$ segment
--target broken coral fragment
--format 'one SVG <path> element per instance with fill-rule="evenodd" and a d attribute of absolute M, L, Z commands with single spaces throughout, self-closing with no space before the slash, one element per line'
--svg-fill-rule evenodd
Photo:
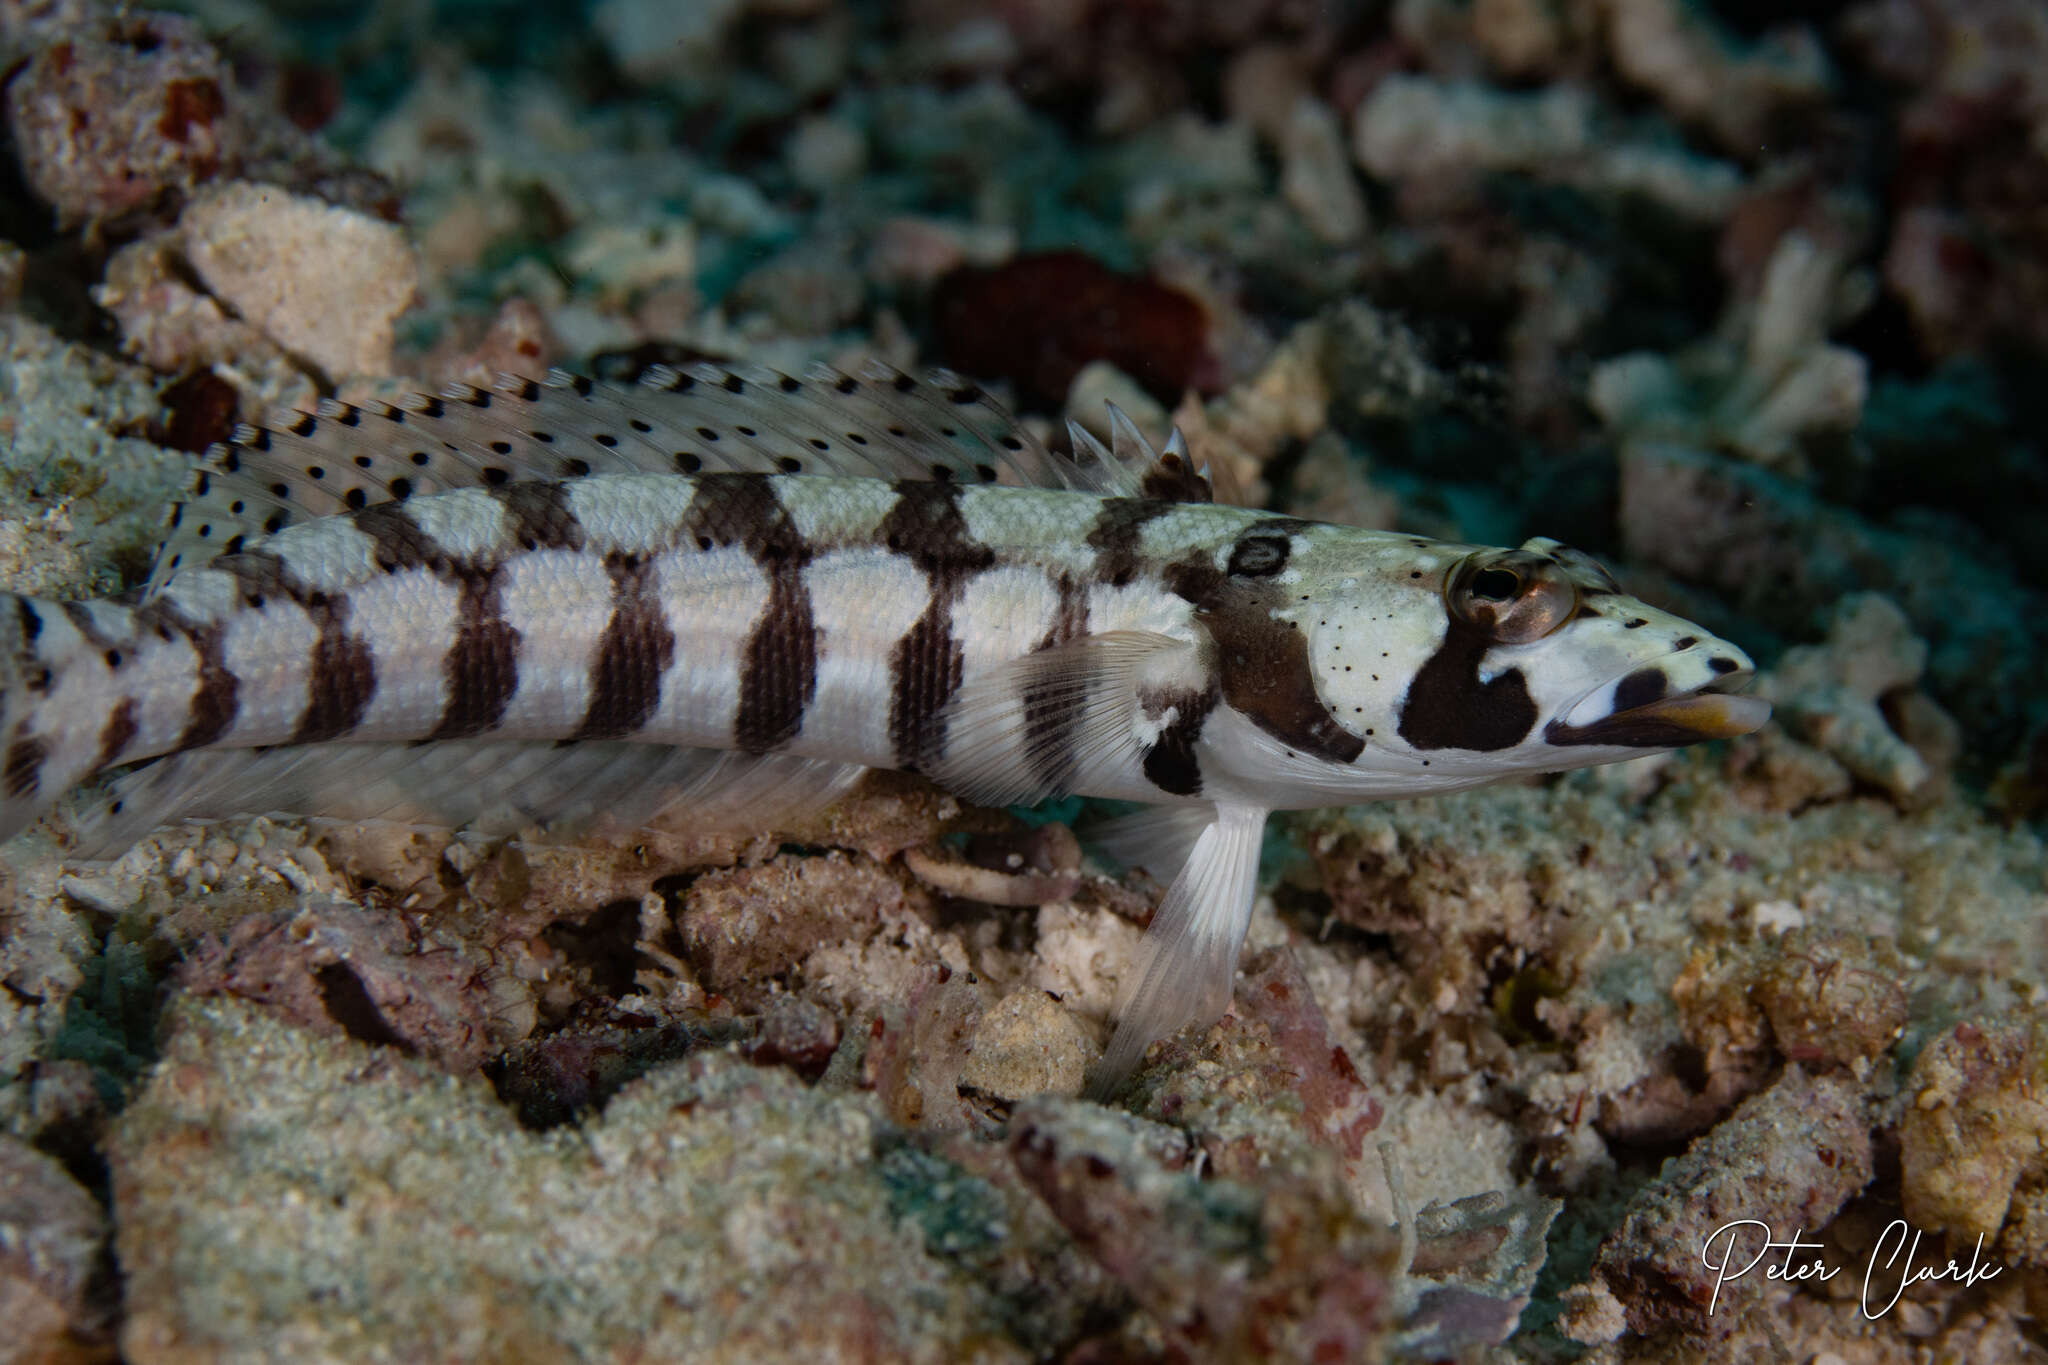
<path fill-rule="evenodd" d="M 197 195 L 174 228 L 127 245 L 112 258 L 94 297 L 120 324 L 126 349 L 158 370 L 177 373 L 224 363 L 259 373 L 283 359 L 332 379 L 391 374 L 396 320 L 415 300 L 418 264 L 401 228 L 370 216 L 271 186 L 238 182 Z"/>
<path fill-rule="evenodd" d="M 192 20 L 181 16 L 143 13 L 88 21 L 49 38 L 7 83 L 7 112 L 14 150 L 27 186 L 68 224 L 109 217 L 149 207 L 169 192 L 185 192 L 239 161 L 246 149 L 247 128 L 227 111 L 232 73 Z"/>
<path fill-rule="evenodd" d="M 1271 1176 L 1254 1183 L 1167 1169 L 1153 1155 L 1172 1132 L 1089 1104 L 1041 1100 L 1018 1112 L 1011 1126 L 1010 1151 L 1020 1173 L 1074 1237 L 1156 1318 L 1169 1341 L 1206 1359 L 1356 1360 L 1375 1357 L 1390 1323 L 1397 1244 L 1393 1234 L 1366 1221 L 1340 1190 Z"/>
<path fill-rule="evenodd" d="M 794 972 L 817 948 L 867 936 L 879 924 L 907 914 L 905 890 L 898 880 L 871 862 L 836 852 L 821 857 L 781 856 L 761 865 L 708 872 L 691 884 L 674 919 L 683 951 L 705 988 L 750 1007 L 776 990 L 778 980 Z"/>
<path fill-rule="evenodd" d="M 1905 1216 L 1914 1226 L 1969 1237 L 1995 1237 L 2006 1220 L 2016 1187 L 2041 1175 L 2048 1146 L 2048 1104 L 2042 1096 L 2043 1054 L 2038 1025 L 1977 1023 L 1965 1021 L 1944 1032 L 1922 1050 L 1904 1087 L 1905 1106 L 1899 1126 L 1902 1195 Z"/>
<path fill-rule="evenodd" d="M 1825 642 L 1792 648 L 1759 683 L 1757 693 L 1775 703 L 1782 723 L 1841 762 L 1851 773 L 1901 799 L 1912 794 L 1928 781 L 1932 771 L 1924 758 L 1893 729 L 1881 703 L 1918 685 L 1929 652 L 1899 607 L 1880 593 L 1859 593 L 1844 599 L 1833 609 Z"/>
<path fill-rule="evenodd" d="M 1807 436 L 1852 430 L 1860 419 L 1867 390 L 1867 364 L 1861 353 L 1826 342 L 1827 331 L 1863 299 L 1862 282 L 1844 281 L 1845 257 L 1796 231 L 1784 235 L 1773 252 L 1755 299 L 1730 308 L 1716 337 L 1671 358 L 1651 351 L 1632 352 L 1601 363 L 1593 372 L 1587 396 L 1595 411 L 1625 442 L 1668 438 L 1729 450 L 1767 466 L 1803 467 L 1799 444 Z"/>
<path fill-rule="evenodd" d="M 225 938 L 200 944 L 181 969 L 181 986 L 198 994 L 224 994 L 255 1001 L 306 1028 L 349 1036 L 431 1058 L 452 1071 L 471 1071 L 490 1055 L 525 1036 L 537 1022 L 530 994 L 516 979 L 497 970 L 476 948 L 453 937 L 420 933 L 398 916 L 337 901 L 315 901 L 288 912 L 242 918 Z"/>
<path fill-rule="evenodd" d="M 1748 153 L 1787 112 L 1820 104 L 1830 92 L 1832 76 L 1821 41 L 1806 25 L 1793 25 L 1773 30 L 1745 49 L 1728 38 L 1700 9 L 1684 0 L 1607 0 L 1596 7 L 1604 13 L 1609 55 L 1617 71 L 1631 83 L 1653 93 L 1674 117 L 1706 128 L 1731 152 Z"/>
<path fill-rule="evenodd" d="M 1762 1228 L 1817 1234 L 1874 1175 L 1870 1119 L 1860 1085 L 1839 1075 L 1813 1076 L 1792 1064 L 1771 1088 L 1751 1098 L 1662 1169 L 1657 1179 L 1634 1194 L 1622 1223 L 1603 1241 L 1595 1261 L 1593 1283 L 1602 1286 L 1621 1304 L 1630 1330 L 1647 1334 L 1672 1325 L 1689 1331 L 1710 1331 L 1710 1312 L 1736 1314 L 1761 1304 L 1770 1287 L 1762 1274 L 1720 1281 L 1703 1248 L 1737 1266 L 1757 1252 Z"/>
<path fill-rule="evenodd" d="M 331 376 L 390 374 L 395 321 L 414 301 L 419 266 L 401 228 L 366 215 L 272 187 L 239 182 L 199 196 L 179 219 L 185 257 L 209 291 L 289 353 L 305 357 Z"/>

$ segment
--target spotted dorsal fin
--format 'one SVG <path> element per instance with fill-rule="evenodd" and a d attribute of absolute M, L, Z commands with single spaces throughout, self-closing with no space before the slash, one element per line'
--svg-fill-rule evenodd
<path fill-rule="evenodd" d="M 683 370 L 655 366 L 635 385 L 608 384 L 556 370 L 544 381 L 505 375 L 489 390 L 461 384 L 397 404 L 324 401 L 314 410 L 239 428 L 231 441 L 209 450 L 188 497 L 175 508 L 145 592 L 152 596 L 181 566 L 234 550 L 296 522 L 426 493 L 530 479 L 556 480 L 589 474 L 716 471 L 808 473 L 1066 487 L 1120 496 L 1147 496 L 1148 471 L 1184 456 L 1157 456 L 1122 414 L 1112 414 L 1117 449 L 1077 444 L 1072 456 L 1054 453 L 975 384 L 945 370 L 919 378 L 877 364 L 852 375 L 820 367 L 801 380 L 766 370 L 739 371 L 706 364 Z M 1167 483 L 1149 496 L 1174 496 Z"/>

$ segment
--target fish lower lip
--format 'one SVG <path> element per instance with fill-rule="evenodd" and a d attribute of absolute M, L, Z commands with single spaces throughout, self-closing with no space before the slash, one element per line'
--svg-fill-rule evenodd
<path fill-rule="evenodd" d="M 1578 727 L 1554 720 L 1544 731 L 1549 743 L 1563 745 L 1601 745 L 1647 749 L 1670 748 L 1708 740 L 1730 738 L 1754 732 L 1769 719 L 1772 706 L 1761 698 L 1702 690 L 1650 702 Z"/>

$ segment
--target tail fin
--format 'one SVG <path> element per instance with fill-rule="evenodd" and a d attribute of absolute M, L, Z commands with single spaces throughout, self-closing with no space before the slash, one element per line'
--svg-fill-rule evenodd
<path fill-rule="evenodd" d="M 134 649 L 133 609 L 104 602 L 72 604 L 0 592 L 0 842 L 5 842 L 44 814 L 70 789 L 104 766 L 110 758 L 133 747 L 137 732 L 133 706 L 115 706 L 109 680 L 120 656 Z"/>
<path fill-rule="evenodd" d="M 42 770 L 51 746 L 35 727 L 39 698 L 49 690 L 52 674 L 37 648 L 44 617 L 34 600 L 11 593 L 0 593 L 0 842 L 5 842 L 43 813 L 59 794 L 49 790 Z"/>

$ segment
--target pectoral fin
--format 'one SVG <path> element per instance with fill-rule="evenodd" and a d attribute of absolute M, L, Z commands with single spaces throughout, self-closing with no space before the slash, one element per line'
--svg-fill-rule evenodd
<path fill-rule="evenodd" d="M 931 760 L 925 771 L 943 787 L 976 804 L 999 806 L 1103 787 L 1140 767 L 1146 745 L 1134 727 L 1141 687 L 1196 689 L 1209 684 L 1209 672 L 1199 645 L 1151 632 L 1119 631 L 1086 636 L 1008 662 L 963 685 L 944 711 L 943 751 Z"/>

